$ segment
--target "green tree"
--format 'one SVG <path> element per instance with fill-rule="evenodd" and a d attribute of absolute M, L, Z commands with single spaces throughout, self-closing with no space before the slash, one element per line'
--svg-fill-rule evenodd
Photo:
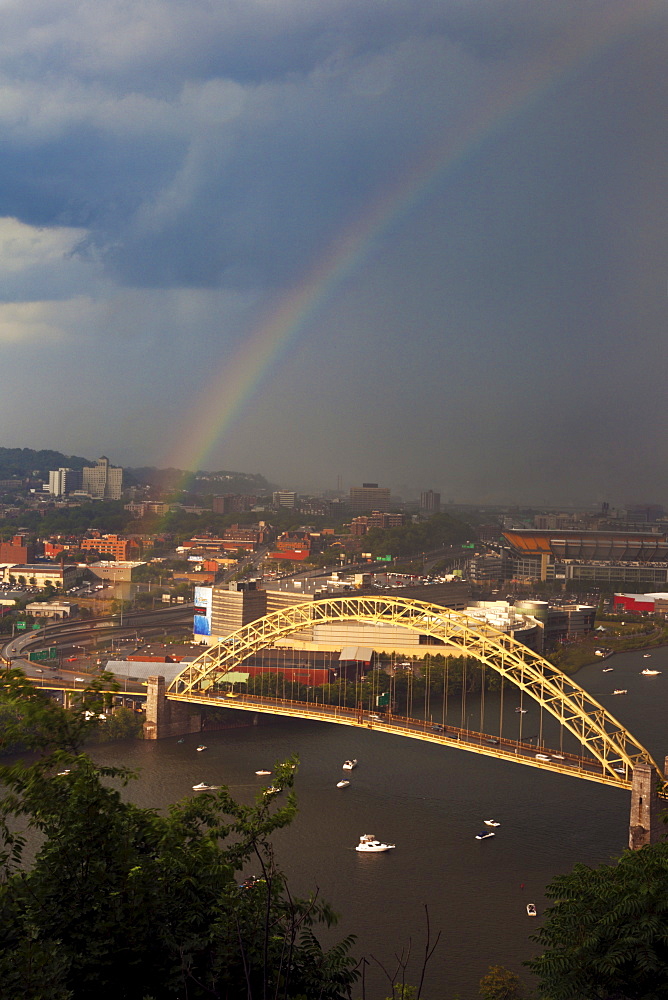
<path fill-rule="evenodd" d="M 66 711 L 31 687 L 18 670 L 0 673 L 0 705 L 7 714 L 6 732 L 36 753 L 36 759 L 0 767 L 0 862 L 4 876 L 0 884 L 0 978 L 3 1000 L 129 1000 L 266 998 L 339 1000 L 348 996 L 356 976 L 350 938 L 325 951 L 314 933 L 318 925 L 335 923 L 334 913 L 319 898 L 294 899 L 274 862 L 270 834 L 292 821 L 297 807 L 292 789 L 294 760 L 276 766 L 275 783 L 286 795 L 260 795 L 252 806 L 234 802 L 226 788 L 192 797 L 174 805 L 166 816 L 125 802 L 118 787 L 133 777 L 126 769 L 99 767 L 79 749 L 104 701 L 100 688 L 107 678 L 83 692 L 76 710 Z M 26 825 L 35 831 L 39 842 L 32 862 L 24 853 Z M 239 886 L 239 873 L 252 862 L 258 878 Z"/>
<path fill-rule="evenodd" d="M 496 965 L 489 968 L 488 973 L 480 980 L 480 996 L 485 1000 L 520 1000 L 523 994 L 521 981 L 517 975 L 503 966 Z"/>
<path fill-rule="evenodd" d="M 591 868 L 583 864 L 576 865 L 572 872 L 557 877 L 548 887 L 547 896 L 556 902 L 547 912 L 544 924 L 534 939 L 545 949 L 540 956 L 526 964 L 538 978 L 540 985 L 550 1000 L 661 1000 L 668 995 L 668 844 L 663 842 L 635 851 L 626 851 L 615 865 Z"/>

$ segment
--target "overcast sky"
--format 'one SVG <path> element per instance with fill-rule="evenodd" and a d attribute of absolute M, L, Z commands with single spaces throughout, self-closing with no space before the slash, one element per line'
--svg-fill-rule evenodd
<path fill-rule="evenodd" d="M 126 465 L 167 465 L 260 472 L 286 488 L 312 489 L 380 482 L 405 494 L 433 487 L 453 501 L 554 503 L 668 502 L 667 363 L 668 247 L 668 6 L 660 0 L 138 0 L 0 0 L 0 445 L 47 448 Z"/>

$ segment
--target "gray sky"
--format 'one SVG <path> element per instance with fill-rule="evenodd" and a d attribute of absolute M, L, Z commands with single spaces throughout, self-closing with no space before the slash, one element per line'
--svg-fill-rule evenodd
<path fill-rule="evenodd" d="M 172 465 L 260 472 L 287 488 L 312 489 L 374 481 L 405 491 L 435 488 L 456 501 L 576 502 L 668 501 L 665 413 L 668 252 L 667 202 L 668 6 L 661 0 L 273 0 L 0 0 L 0 359 L 0 445 L 55 449 L 127 465 Z"/>

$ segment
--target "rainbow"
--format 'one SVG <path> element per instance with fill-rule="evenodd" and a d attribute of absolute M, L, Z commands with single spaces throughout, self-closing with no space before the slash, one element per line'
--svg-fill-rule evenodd
<path fill-rule="evenodd" d="M 503 85 L 497 86 L 456 135 L 441 140 L 395 183 L 380 194 L 362 215 L 341 232 L 299 284 L 284 295 L 248 337 L 235 357 L 214 375 L 195 402 L 172 449 L 168 465 L 197 472 L 213 448 L 229 430 L 290 345 L 346 277 L 361 266 L 381 237 L 403 220 L 417 204 L 424 200 L 448 172 L 459 166 L 517 118 L 638 27 L 650 14 L 663 8 L 658 2 L 637 2 L 610 2 L 586 21 L 584 15 L 566 38 L 560 37 L 533 62 L 507 74 Z"/>

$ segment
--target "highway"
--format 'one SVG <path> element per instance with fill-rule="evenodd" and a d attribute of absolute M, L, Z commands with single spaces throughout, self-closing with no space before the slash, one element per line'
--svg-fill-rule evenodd
<path fill-rule="evenodd" d="M 104 617 L 84 619 L 68 619 L 14 636 L 0 648 L 0 657 L 7 663 L 26 656 L 30 651 L 54 646 L 58 648 L 69 646 L 90 646 L 98 640 L 108 638 L 132 638 L 140 630 L 154 634 L 172 626 L 192 624 L 193 604 L 183 604 L 154 610 L 131 612 Z"/>

